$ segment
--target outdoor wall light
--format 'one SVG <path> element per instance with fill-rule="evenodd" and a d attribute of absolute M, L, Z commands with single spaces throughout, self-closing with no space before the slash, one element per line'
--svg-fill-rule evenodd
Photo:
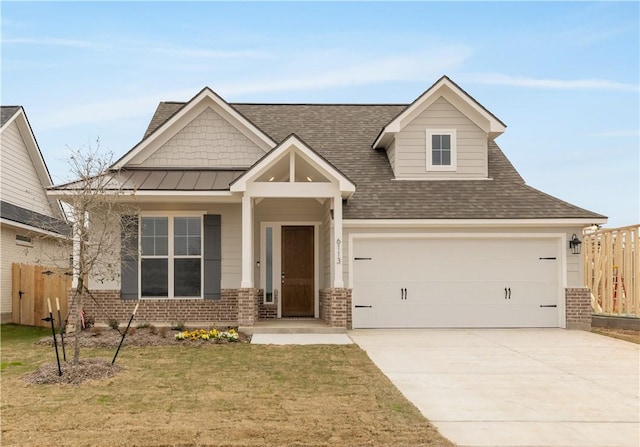
<path fill-rule="evenodd" d="M 571 250 L 573 255 L 574 254 L 580 254 L 581 252 L 581 247 L 582 241 L 578 239 L 577 235 L 574 233 L 569 241 L 569 247 Z"/>

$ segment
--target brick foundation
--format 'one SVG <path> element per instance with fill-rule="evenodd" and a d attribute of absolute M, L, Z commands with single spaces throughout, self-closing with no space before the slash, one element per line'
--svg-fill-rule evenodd
<path fill-rule="evenodd" d="M 351 289 L 343 288 L 331 288 L 329 289 L 321 289 L 319 292 L 319 298 L 320 318 L 328 325 L 332 327 L 343 327 L 351 329 L 352 325 L 351 304 Z"/>
<path fill-rule="evenodd" d="M 258 312 L 257 299 L 259 295 L 258 289 L 254 288 L 241 288 L 237 290 L 237 301 L 238 311 L 237 315 L 238 325 L 243 326 L 253 326 L 258 317 Z"/>
<path fill-rule="evenodd" d="M 277 319 L 278 299 L 277 293 L 274 293 L 273 303 L 268 303 L 268 304 L 264 302 L 264 293 L 263 289 L 260 289 L 257 296 L 258 320 L 268 320 Z"/>
<path fill-rule="evenodd" d="M 565 293 L 566 325 L 567 329 L 591 330 L 592 312 L 590 290 L 587 288 L 566 288 Z"/>
<path fill-rule="evenodd" d="M 89 297 L 85 295 L 83 308 L 86 316 L 95 318 L 96 323 L 108 323 L 111 318 L 123 323 L 127 323 L 136 304 L 140 302 L 135 321 L 140 323 L 144 322 L 163 323 L 211 323 L 211 325 L 224 325 L 229 324 L 236 325 L 238 321 L 238 289 L 222 289 L 220 300 L 200 299 L 160 299 L 126 300 L 120 299 L 120 290 L 94 290 L 92 293 L 99 305 Z M 72 315 L 77 315 L 77 303 L 74 303 L 71 308 Z M 75 290 L 71 289 L 69 293 L 69 303 L 71 303 Z M 70 319 L 69 323 L 74 324 Z"/>

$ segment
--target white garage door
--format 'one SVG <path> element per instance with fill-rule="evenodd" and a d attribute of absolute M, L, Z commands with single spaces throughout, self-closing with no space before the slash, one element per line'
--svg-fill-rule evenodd
<path fill-rule="evenodd" d="M 353 327 L 358 328 L 466 327 L 559 327 L 560 274 L 557 238 L 504 238 L 400 239 L 396 238 L 372 239 L 353 238 Z"/>

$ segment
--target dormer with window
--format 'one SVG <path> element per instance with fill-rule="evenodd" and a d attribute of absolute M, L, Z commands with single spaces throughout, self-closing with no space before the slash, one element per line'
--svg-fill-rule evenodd
<path fill-rule="evenodd" d="M 384 127 L 373 145 L 373 149 L 385 149 L 397 180 L 468 180 L 488 179 L 488 142 L 503 133 L 506 126 L 446 76 L 440 79 L 402 112 Z"/>

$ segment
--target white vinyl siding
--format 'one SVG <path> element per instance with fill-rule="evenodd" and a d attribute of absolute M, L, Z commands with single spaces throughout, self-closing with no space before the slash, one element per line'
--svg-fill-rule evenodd
<path fill-rule="evenodd" d="M 256 262 L 260 257 L 261 249 L 261 238 L 262 236 L 260 228 L 262 222 L 283 222 L 289 225 L 309 225 L 315 222 L 325 222 L 325 204 L 331 200 L 326 200 L 324 205 L 313 199 L 280 199 L 268 198 L 262 200 L 254 206 L 254 257 Z M 325 255 L 324 228 L 320 227 L 318 231 L 319 243 L 319 279 L 322 283 L 325 273 L 325 262 L 322 260 Z M 261 284 L 260 273 L 260 269 L 255 268 L 254 271 L 254 284 L 258 285 Z M 279 246 L 274 248 L 279 254 L 280 248 Z"/>
<path fill-rule="evenodd" d="M 57 213 L 54 212 L 48 200 L 24 141 L 20 133 L 17 123 L 13 121 L 2 132 L 0 143 L 2 147 L 0 164 L 1 168 L 1 195 L 3 200 L 29 210 L 37 212 L 45 215 L 58 217 Z"/>
<path fill-rule="evenodd" d="M 204 206 L 200 204 L 140 204 L 142 214 L 154 211 L 155 216 L 166 215 L 180 211 L 182 215 L 189 215 L 191 210 L 208 214 L 221 214 L 221 232 L 222 236 L 221 245 L 221 289 L 234 289 L 240 287 L 241 277 L 241 257 L 242 251 L 241 222 L 241 204 L 224 204 Z M 111 290 L 120 288 L 120 280 L 108 281 L 97 281 L 90 277 L 90 290 Z M 113 261 L 119 272 L 119 259 L 114 259 Z"/>
<path fill-rule="evenodd" d="M 487 160 L 487 147 L 488 143 L 487 134 L 445 99 L 441 97 L 408 124 L 396 135 L 394 155 L 396 178 L 423 178 L 427 179 L 448 178 L 486 178 L 488 173 Z M 455 172 L 433 172 L 426 169 L 427 162 L 426 155 L 431 152 L 425 137 L 427 130 L 448 129 L 455 130 L 457 151 Z"/>
<path fill-rule="evenodd" d="M 396 156 L 395 145 L 395 141 L 392 141 L 388 146 L 386 149 L 388 159 L 394 173 L 396 176 Z"/>
<path fill-rule="evenodd" d="M 12 308 L 12 263 L 37 264 L 54 267 L 64 267 L 69 265 L 69 257 L 71 253 L 71 247 L 62 248 L 58 240 L 41 237 L 37 234 L 3 224 L 1 228 L 0 251 L 2 255 L 0 259 L 0 313 L 4 322 L 11 316 Z M 24 235 L 32 238 L 31 246 L 19 244 L 16 240 L 16 235 Z"/>

